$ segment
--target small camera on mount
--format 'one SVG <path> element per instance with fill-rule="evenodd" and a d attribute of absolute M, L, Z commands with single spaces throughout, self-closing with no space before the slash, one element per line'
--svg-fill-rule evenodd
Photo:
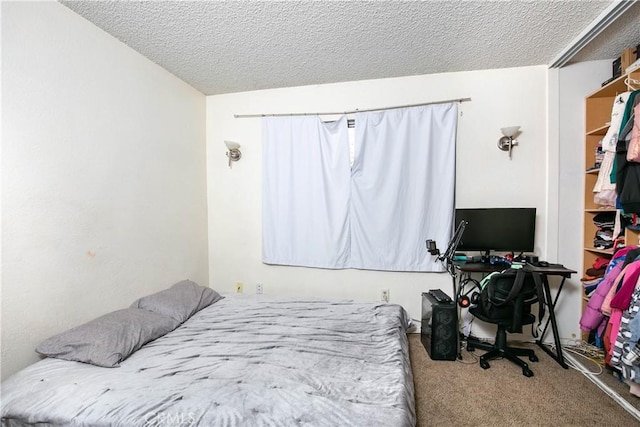
<path fill-rule="evenodd" d="M 428 252 L 432 255 L 438 255 L 441 253 L 440 252 L 437 248 L 436 242 L 432 240 L 426 240 L 426 245 Z"/>

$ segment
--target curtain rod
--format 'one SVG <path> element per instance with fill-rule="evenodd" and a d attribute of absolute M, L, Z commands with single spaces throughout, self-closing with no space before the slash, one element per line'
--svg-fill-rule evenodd
<path fill-rule="evenodd" d="M 359 110 L 358 109 L 350 111 L 315 113 L 287 113 L 265 114 L 234 114 L 234 118 L 247 118 L 270 117 L 297 116 L 308 116 L 331 115 L 335 115 L 352 114 L 362 112 L 371 112 L 392 109 L 406 108 L 422 106 L 456 102 L 464 102 L 471 101 L 471 98 L 458 98 L 460 99 L 455 99 L 422 103 L 416 104 L 398 106 L 379 108 Z"/>

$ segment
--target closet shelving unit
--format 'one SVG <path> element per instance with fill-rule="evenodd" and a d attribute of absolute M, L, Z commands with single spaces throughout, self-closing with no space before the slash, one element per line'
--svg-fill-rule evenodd
<path fill-rule="evenodd" d="M 595 165 L 596 150 L 601 140 L 608 131 L 611 118 L 611 112 L 614 100 L 617 95 L 628 90 L 632 90 L 627 84 L 629 78 L 640 81 L 640 69 L 637 69 L 614 80 L 586 97 L 585 103 L 586 109 L 585 158 L 584 214 L 583 249 L 583 271 L 591 267 L 598 256 L 611 257 L 614 250 L 602 250 L 594 248 L 593 239 L 597 230 L 592 219 L 600 212 L 616 212 L 615 207 L 605 207 L 595 203 L 593 189 L 600 169 L 588 169 Z M 624 234 L 626 245 L 639 243 L 640 232 L 626 229 Z M 588 299 L 584 296 L 583 307 Z"/>

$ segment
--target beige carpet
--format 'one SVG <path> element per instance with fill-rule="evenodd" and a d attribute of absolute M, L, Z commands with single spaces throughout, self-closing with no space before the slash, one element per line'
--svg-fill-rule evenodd
<path fill-rule="evenodd" d="M 463 361 L 432 361 L 421 343 L 419 334 L 409 334 L 411 364 L 414 377 L 417 420 L 417 426 L 574 426 L 597 425 L 630 426 L 640 425 L 639 421 L 601 390 L 581 373 L 573 369 L 565 370 L 536 345 L 531 345 L 540 360 L 529 364 L 534 373 L 532 378 L 523 377 L 521 368 L 504 359 L 497 359 L 490 362 L 490 369 L 481 369 L 476 358 L 485 352 L 479 349 L 473 353 L 463 352 Z"/>

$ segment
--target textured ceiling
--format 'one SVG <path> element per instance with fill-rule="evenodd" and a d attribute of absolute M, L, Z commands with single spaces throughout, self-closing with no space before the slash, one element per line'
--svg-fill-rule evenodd
<path fill-rule="evenodd" d="M 449 72 L 548 64 L 609 5 L 610 1 L 360 1 L 75 1 L 60 0 L 63 4 L 207 95 L 262 89 Z M 615 58 L 624 48 L 640 43 L 640 1 L 574 58 L 580 61 Z"/>

